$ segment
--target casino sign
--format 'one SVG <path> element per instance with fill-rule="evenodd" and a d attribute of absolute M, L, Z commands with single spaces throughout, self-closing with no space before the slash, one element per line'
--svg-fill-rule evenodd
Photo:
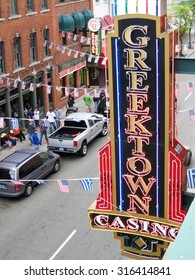
<path fill-rule="evenodd" d="M 109 53 L 108 61 L 109 69 L 109 85 L 111 113 L 111 140 L 99 151 L 100 159 L 100 191 L 97 198 L 88 210 L 91 228 L 101 230 L 114 231 L 114 237 L 121 241 L 122 254 L 127 257 L 141 259 L 162 259 L 166 249 L 175 239 L 186 214 L 186 210 L 182 207 L 182 192 L 186 187 L 186 168 L 184 164 L 187 152 L 183 146 L 175 137 L 174 87 L 170 86 L 175 83 L 173 72 L 171 68 L 171 59 L 174 54 L 171 50 L 170 44 L 174 37 L 174 32 L 163 32 L 160 17 L 149 15 L 131 14 L 115 17 L 114 33 L 108 33 Z"/>

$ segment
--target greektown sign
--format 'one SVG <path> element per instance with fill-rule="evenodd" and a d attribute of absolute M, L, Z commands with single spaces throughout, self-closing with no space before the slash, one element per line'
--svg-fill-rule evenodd
<path fill-rule="evenodd" d="M 176 146 L 183 146 L 175 139 L 174 126 L 174 105 L 173 100 L 174 90 L 171 91 L 171 58 L 172 54 L 170 44 L 173 39 L 174 34 L 165 32 L 162 27 L 162 18 L 155 16 L 134 14 L 115 17 L 115 32 L 108 35 L 109 48 L 109 86 L 111 109 L 111 141 L 104 146 L 100 151 L 100 192 L 97 199 L 89 209 L 89 218 L 93 229 L 114 231 L 114 237 L 121 240 L 123 255 L 133 258 L 154 259 L 162 259 L 164 253 L 170 242 L 174 241 L 186 213 L 182 206 L 182 184 L 185 184 L 185 171 L 182 163 L 184 154 L 177 152 Z"/>

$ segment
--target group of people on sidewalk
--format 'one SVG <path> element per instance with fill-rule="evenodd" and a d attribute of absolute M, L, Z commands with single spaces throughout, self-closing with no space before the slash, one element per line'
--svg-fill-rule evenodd
<path fill-rule="evenodd" d="M 45 138 L 46 144 L 48 144 L 48 132 L 51 133 L 62 125 L 63 125 L 62 115 L 62 111 L 57 108 L 55 110 L 49 109 L 44 119 L 40 119 L 40 115 L 38 107 L 34 108 L 36 109 L 29 108 L 29 110 L 25 110 L 25 116 L 29 119 L 27 122 L 27 132 L 29 141 L 33 145 L 36 150 L 39 150 L 39 146 L 42 145 L 43 137 Z M 85 103 L 86 112 L 92 112 L 92 106 L 94 103 L 94 109 L 96 113 L 103 114 L 106 106 L 106 97 L 105 92 L 103 89 L 100 93 L 99 97 L 85 96 L 83 97 L 84 105 Z M 13 150 L 17 144 L 18 139 L 21 143 L 26 140 L 25 134 L 23 132 L 19 127 L 18 129 L 14 129 L 9 131 L 9 133 L 2 133 L 0 138 L 2 147 L 8 147 Z M 71 93 L 68 98 L 68 108 L 74 107 L 75 101 L 73 93 Z"/>

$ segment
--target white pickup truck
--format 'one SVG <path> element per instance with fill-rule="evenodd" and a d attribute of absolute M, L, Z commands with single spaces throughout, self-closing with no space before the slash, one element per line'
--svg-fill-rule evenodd
<path fill-rule="evenodd" d="M 49 135 L 48 139 L 49 141 L 48 145 L 48 149 L 58 153 L 77 153 L 81 156 L 86 156 L 88 149 L 88 143 L 92 141 L 97 135 L 106 136 L 108 132 L 107 118 L 102 115 L 94 113 L 78 112 L 77 113 L 73 113 L 69 115 L 65 118 L 64 125 Z"/>

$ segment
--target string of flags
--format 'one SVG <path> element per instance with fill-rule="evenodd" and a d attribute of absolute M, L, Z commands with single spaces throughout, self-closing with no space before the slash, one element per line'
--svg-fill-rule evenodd
<path fill-rule="evenodd" d="M 187 82 L 186 85 L 186 89 L 187 93 L 189 93 L 193 92 L 193 83 L 191 82 Z M 181 83 L 176 82 L 175 87 L 176 94 L 180 94 L 181 93 L 181 89 L 180 85 L 181 87 Z"/>
<path fill-rule="evenodd" d="M 52 90 L 52 88 L 55 88 L 59 93 L 62 89 L 63 90 L 65 91 L 65 95 L 68 96 L 71 89 L 72 90 L 74 91 L 74 96 L 77 97 L 79 96 L 79 91 L 84 89 L 85 95 L 89 95 L 89 93 L 91 90 L 91 88 L 86 88 L 80 87 L 82 88 L 69 87 L 65 87 L 58 85 L 57 86 L 40 83 L 34 84 L 36 83 L 30 83 L 29 88 L 29 89 L 32 93 L 35 89 L 35 88 L 46 87 L 47 89 L 47 93 L 50 94 Z M 15 88 L 17 88 L 19 84 L 20 82 L 21 84 L 21 89 L 24 90 L 26 89 L 27 83 L 24 82 L 19 79 L 16 79 L 5 77 L 1 75 L 0 76 L 0 84 L 4 84 L 4 82 L 5 82 L 7 86 L 12 86 Z M 98 93 L 98 89 L 96 89 L 97 91 Z M 108 94 L 106 92 L 104 93 Z M 106 91 L 106 89 L 104 90 Z"/>
<path fill-rule="evenodd" d="M 67 54 L 65 55 L 69 56 L 73 55 L 75 57 L 73 58 L 83 57 L 87 57 L 88 62 L 92 62 L 92 58 L 96 59 L 95 60 L 94 63 L 98 63 L 99 59 L 102 59 L 101 64 L 104 65 L 105 65 L 108 58 L 104 56 L 98 56 L 92 55 L 88 53 L 79 51 L 68 47 L 66 46 L 57 44 L 47 40 L 44 40 L 43 45 L 44 47 L 48 46 L 49 49 L 51 49 L 55 48 L 55 50 L 62 53 L 63 54 Z M 76 41 L 77 41 L 78 35 L 74 34 L 73 36 L 73 40 Z M 91 38 L 87 38 L 87 44 L 90 44 L 91 42 Z M 106 43 L 103 40 L 102 42 L 102 43 L 103 48 Z M 83 37 L 86 38 L 83 36 L 82 36 L 81 35 L 82 43 L 84 39 L 82 39 L 82 37 Z M 71 34 L 73 33 L 69 33 L 67 34 Z M 95 43 L 98 44 L 98 42 Z"/>
<path fill-rule="evenodd" d="M 99 178 L 82 178 L 76 179 L 77 178 L 73 179 L 66 179 L 48 180 L 30 180 L 33 181 L 40 185 L 42 184 L 46 184 L 46 182 L 56 181 L 59 188 L 60 192 L 69 193 L 70 193 L 69 185 L 68 181 L 80 181 L 82 187 L 85 192 L 93 192 L 93 180 L 99 180 Z M 22 183 L 26 181 L 27 180 L 18 181 L 14 180 L 10 180 L 11 182 L 15 184 L 24 185 L 24 183 Z M 3 181 L 9 181 L 7 180 L 2 180 L 1 178 L 0 182 Z"/>
<path fill-rule="evenodd" d="M 175 45 L 175 52 L 180 52 L 182 49 L 184 52 L 189 50 L 189 45 L 187 44 L 182 44 L 178 45 Z M 195 51 L 195 44 L 191 44 L 192 49 L 191 47 L 190 49 L 194 51 Z"/>

